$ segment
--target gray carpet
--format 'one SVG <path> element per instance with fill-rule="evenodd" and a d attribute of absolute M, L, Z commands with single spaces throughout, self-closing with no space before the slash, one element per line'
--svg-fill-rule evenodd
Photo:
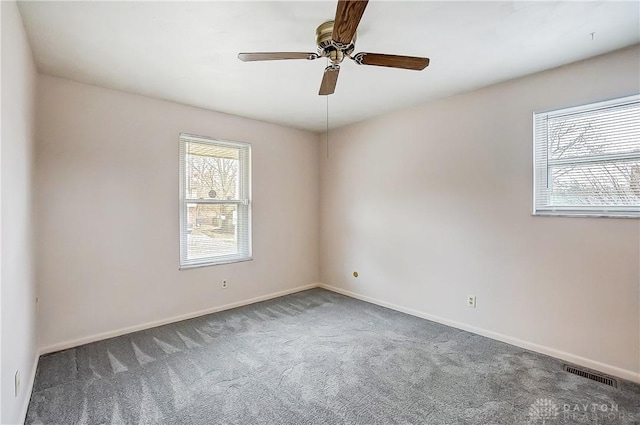
<path fill-rule="evenodd" d="M 40 357 L 26 424 L 443 424 L 566 424 L 640 424 L 640 386 L 621 380 L 618 390 L 562 371 L 562 362 L 503 343 L 325 291 L 316 289 L 268 301 L 82 346 Z"/>

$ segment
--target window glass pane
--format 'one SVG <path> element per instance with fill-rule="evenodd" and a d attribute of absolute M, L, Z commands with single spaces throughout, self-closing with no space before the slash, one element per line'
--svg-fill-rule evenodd
<path fill-rule="evenodd" d="M 189 261 L 222 256 L 233 256 L 239 254 L 238 243 L 238 204 L 205 204 L 187 203 L 186 207 L 187 235 L 187 250 L 186 254 Z"/>
<path fill-rule="evenodd" d="M 185 170 L 186 174 L 186 199 L 217 199 L 224 200 L 239 199 L 238 173 L 239 169 L 239 149 L 237 148 L 193 142 L 187 142 L 185 159 L 186 163 Z"/>
<path fill-rule="evenodd" d="M 614 108 L 601 109 L 567 115 L 550 116 L 548 123 L 549 159 L 552 160 L 625 153 L 640 152 L 640 103 Z"/>
<path fill-rule="evenodd" d="M 584 205 L 603 206 L 640 206 L 640 160 L 631 160 L 600 163 L 589 163 L 572 165 L 556 166 L 550 168 L 551 183 L 550 188 L 550 204 L 560 206 L 580 206 Z"/>

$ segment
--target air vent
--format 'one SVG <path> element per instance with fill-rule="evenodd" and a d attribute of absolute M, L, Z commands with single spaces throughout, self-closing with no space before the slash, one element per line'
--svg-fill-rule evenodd
<path fill-rule="evenodd" d="M 564 365 L 563 369 L 568 372 L 603 384 L 617 388 L 618 386 L 617 381 L 614 379 L 600 374 L 594 373 L 578 367 L 566 365 Z"/>

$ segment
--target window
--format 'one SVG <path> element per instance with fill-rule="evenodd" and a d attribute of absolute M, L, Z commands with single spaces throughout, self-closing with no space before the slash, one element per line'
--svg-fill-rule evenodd
<path fill-rule="evenodd" d="M 571 108 L 544 112 L 534 113 L 534 214 L 551 215 L 627 217 L 640 217 L 640 95 L 628 97 Z"/>
<path fill-rule="evenodd" d="M 250 152 L 251 148 L 249 144 L 216 140 L 182 133 L 180 137 L 180 269 L 185 268 L 250 260 L 251 254 Z"/>

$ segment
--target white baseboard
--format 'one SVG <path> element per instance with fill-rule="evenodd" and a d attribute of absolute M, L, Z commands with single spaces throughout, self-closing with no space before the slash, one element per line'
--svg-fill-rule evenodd
<path fill-rule="evenodd" d="M 287 290 L 277 292 L 249 299 L 210 308 L 165 319 L 155 321 L 89 336 L 47 346 L 40 349 L 40 354 L 46 354 L 75 347 L 89 343 L 111 338 L 155 327 L 185 320 L 217 312 L 231 309 L 275 298 L 318 287 L 319 283 L 314 283 Z"/>
<path fill-rule="evenodd" d="M 383 301 L 347 290 L 322 283 L 315 283 L 228 304 L 156 321 L 133 326 L 47 346 L 40 349 L 40 355 L 75 347 L 81 345 L 122 335 L 197 317 L 259 302 L 318 287 L 357 299 L 405 313 L 493 339 L 579 365 L 617 377 L 640 383 L 640 373 L 607 364 L 552 348 L 455 321 Z M 30 383 L 32 388 L 38 359 L 37 355 Z M 24 409 L 24 414 L 29 401 Z"/>
<path fill-rule="evenodd" d="M 32 367 L 31 373 L 29 377 L 28 386 L 26 389 L 26 393 L 27 395 L 25 399 L 20 418 L 21 418 L 20 424 L 24 424 L 26 420 L 26 417 L 31 397 L 34 385 L 37 368 L 40 355 L 40 353 L 36 350 Z"/>
<path fill-rule="evenodd" d="M 340 288 L 320 283 L 318 286 L 324 289 L 384 307 L 439 323 L 486 337 L 546 355 L 563 360 L 567 362 L 586 367 L 613 376 L 625 379 L 633 382 L 640 383 L 640 373 L 610 365 L 552 348 L 505 335 L 466 324 L 433 315 L 413 309 L 400 306 Z"/>

